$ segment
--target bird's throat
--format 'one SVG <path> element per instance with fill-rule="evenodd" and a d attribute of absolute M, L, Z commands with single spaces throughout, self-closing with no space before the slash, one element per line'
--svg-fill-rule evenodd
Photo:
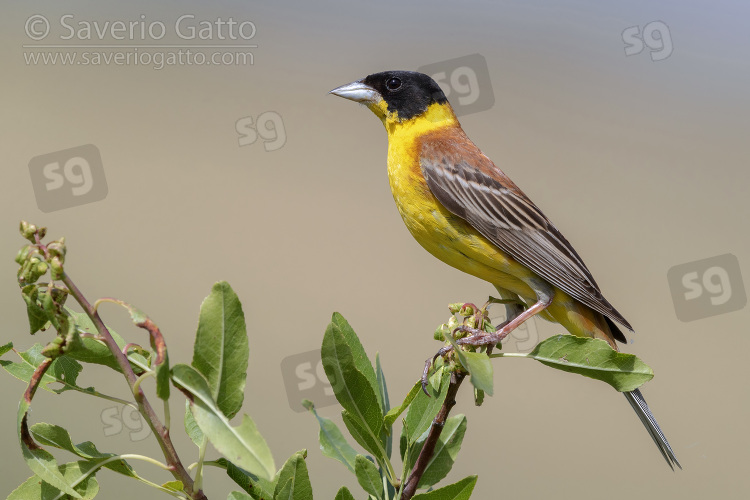
<path fill-rule="evenodd" d="M 397 112 L 387 112 L 380 117 L 385 127 L 390 141 L 399 141 L 406 138 L 417 137 L 436 130 L 449 127 L 458 127 L 459 123 L 450 105 L 446 104 L 432 103 L 424 113 L 407 120 L 400 120 Z"/>

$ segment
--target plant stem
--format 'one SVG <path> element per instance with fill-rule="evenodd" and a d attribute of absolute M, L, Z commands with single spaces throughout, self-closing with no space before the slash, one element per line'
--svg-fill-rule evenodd
<path fill-rule="evenodd" d="M 117 362 L 135 396 L 140 412 L 148 424 L 161 448 L 172 475 L 178 480 L 182 482 L 185 493 L 194 500 L 208 500 L 200 488 L 195 492 L 193 480 L 183 465 L 171 441 L 168 429 L 162 424 L 142 390 L 136 384 L 138 378 L 133 371 L 128 359 L 118 346 L 97 312 L 65 272 L 61 278 L 71 294 L 91 320 Z"/>
<path fill-rule="evenodd" d="M 433 421 L 428 435 L 413 469 L 403 488 L 401 496 L 401 500 L 410 500 L 416 492 L 420 480 L 429 462 L 433 455 L 435 448 L 448 416 L 452 408 L 456 403 L 455 398 L 462 381 L 466 377 L 466 373 L 454 371 L 451 375 L 450 383 L 448 387 L 444 403 Z"/>
<path fill-rule="evenodd" d="M 74 487 L 83 482 L 86 478 L 92 474 L 94 474 L 105 465 L 112 462 L 122 460 L 140 460 L 148 462 L 161 468 L 169 471 L 169 467 L 149 457 L 136 454 L 125 454 L 110 457 L 107 459 L 100 462 L 93 468 L 89 470 L 70 485 Z M 170 490 L 134 474 L 134 478 L 146 484 L 178 498 L 185 499 L 184 495 Z M 62 492 L 52 499 L 57 500 L 66 495 Z"/>

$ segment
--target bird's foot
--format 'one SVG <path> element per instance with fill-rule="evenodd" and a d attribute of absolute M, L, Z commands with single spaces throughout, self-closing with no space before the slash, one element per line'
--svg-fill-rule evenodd
<path fill-rule="evenodd" d="M 430 368 L 439 357 L 444 357 L 453 351 L 454 349 L 453 345 L 447 345 L 442 348 L 433 356 L 425 361 L 425 365 L 421 379 L 422 390 L 429 396 L 427 389 Z M 465 325 L 461 325 L 453 330 L 452 334 L 455 338 L 459 334 L 469 334 L 469 338 L 483 335 L 487 335 L 487 332 Z M 458 338 L 456 341 L 459 346 L 464 338 Z"/>
<path fill-rule="evenodd" d="M 474 329 L 469 329 L 460 327 L 455 330 L 469 331 L 470 335 L 456 340 L 457 345 L 468 345 L 476 347 L 487 346 L 494 346 L 501 343 L 514 328 L 510 327 L 510 322 L 505 322 L 497 328 L 494 333 L 489 333 L 485 331 Z"/>
<path fill-rule="evenodd" d="M 446 356 L 448 354 L 453 350 L 453 346 L 448 345 L 442 348 L 433 356 L 425 361 L 425 366 L 421 378 L 421 384 L 423 392 L 429 397 L 430 395 L 427 390 L 427 387 L 429 383 L 429 373 L 430 369 L 436 360 L 440 357 Z"/>
<path fill-rule="evenodd" d="M 525 309 L 525 304 L 517 299 L 499 299 L 492 297 L 479 309 L 474 303 L 454 303 L 450 307 L 452 313 L 463 315 L 465 324 L 460 325 L 452 330 L 452 334 L 455 339 L 456 345 L 464 345 L 480 347 L 486 346 L 485 353 L 490 354 L 495 346 L 505 338 L 515 326 L 509 326 L 512 320 Z M 491 304 L 515 305 L 518 310 L 515 314 L 511 313 L 509 318 L 497 327 L 494 333 L 480 329 L 489 324 L 488 309 Z M 421 378 L 422 390 L 429 396 L 427 389 L 430 369 L 439 357 L 444 357 L 454 351 L 454 345 L 448 345 L 441 348 L 433 357 L 426 359 Z M 478 324 L 480 328 L 475 328 Z"/>

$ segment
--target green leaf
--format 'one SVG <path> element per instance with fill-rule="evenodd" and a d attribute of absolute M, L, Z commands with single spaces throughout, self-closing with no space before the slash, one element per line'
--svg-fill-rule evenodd
<path fill-rule="evenodd" d="M 204 435 L 198 426 L 194 418 L 190 409 L 190 402 L 186 400 L 185 414 L 184 419 L 184 423 L 185 431 L 196 446 L 201 446 Z"/>
<path fill-rule="evenodd" d="M 409 442 L 414 442 L 423 433 L 428 429 L 437 414 L 445 399 L 451 373 L 444 369 L 440 374 L 440 390 L 436 393 L 431 386 L 427 389 L 432 391 L 431 397 L 428 397 L 424 392 L 419 391 L 410 406 L 406 417 L 407 433 L 407 438 Z"/>
<path fill-rule="evenodd" d="M 82 496 L 73 489 L 59 469 L 56 461 L 52 455 L 44 449 L 40 448 L 34 443 L 28 443 L 24 437 L 24 431 L 27 426 L 27 416 L 30 405 L 30 402 L 24 398 L 20 401 L 17 414 L 17 432 L 20 442 L 24 459 L 28 467 L 40 478 L 53 487 L 76 498 L 82 498 Z M 27 434 L 26 438 L 31 438 Z"/>
<path fill-rule="evenodd" d="M 11 375 L 28 384 L 36 368 L 41 361 L 34 355 L 25 357 L 20 353 L 18 353 L 21 358 L 21 362 L 14 362 L 7 360 L 0 360 L 0 365 Z M 49 374 L 50 368 L 42 377 L 39 383 L 38 387 L 50 392 L 55 392 L 46 385 L 56 382 L 64 383 L 57 380 Z M 42 359 L 46 359 L 40 353 L 42 348 L 41 344 L 36 343 L 26 352 L 33 351 Z"/>
<path fill-rule="evenodd" d="M 280 480 L 277 484 L 277 487 L 274 496 L 274 500 L 288 500 L 293 498 L 293 493 L 294 483 L 292 479 L 289 479 L 283 483 Z"/>
<path fill-rule="evenodd" d="M 155 355 L 156 387 L 156 391 L 157 397 L 163 400 L 168 400 L 170 391 L 169 384 L 169 367 L 168 356 L 165 341 L 159 329 L 153 321 L 141 310 L 121 300 L 117 299 L 106 298 L 100 300 L 117 304 L 125 308 L 129 313 L 131 320 L 135 326 L 147 330 L 149 336 L 151 347 Z"/>
<path fill-rule="evenodd" d="M 409 406 L 414 399 L 421 390 L 421 380 L 418 380 L 410 390 L 401 405 L 392 409 L 385 415 L 384 422 L 387 429 L 391 428 L 393 424 L 398 418 Z"/>
<path fill-rule="evenodd" d="M 8 343 L 2 346 L 0 346 L 0 356 L 1 356 L 13 349 L 13 343 L 11 342 Z"/>
<path fill-rule="evenodd" d="M 77 378 L 82 370 L 82 366 L 74 360 L 66 355 L 63 355 L 56 359 L 48 369 L 47 373 L 65 385 L 76 386 Z M 20 357 L 29 364 L 36 367 L 47 358 L 42 353 L 42 348 L 41 344 L 36 344 L 26 351 L 19 353 Z"/>
<path fill-rule="evenodd" d="M 56 425 L 45 423 L 38 423 L 31 426 L 30 431 L 33 437 L 41 444 L 47 446 L 51 446 L 68 451 L 78 456 L 87 460 L 107 459 L 116 456 L 114 453 L 105 453 L 99 452 L 94 444 L 89 441 L 74 445 L 68 431 L 62 427 Z M 118 460 L 106 464 L 103 466 L 119 473 L 131 477 L 137 477 L 131 466 L 124 460 Z"/>
<path fill-rule="evenodd" d="M 230 458 L 237 465 L 263 478 L 270 480 L 274 474 L 275 468 L 270 450 L 266 442 L 257 429 L 252 419 L 244 414 L 241 423 L 238 427 L 232 427 L 227 417 L 222 413 L 213 399 L 207 382 L 199 372 L 189 365 L 177 364 L 172 368 L 172 379 L 175 384 L 192 396 L 191 409 L 196 422 L 202 431 L 217 450 L 225 456 Z"/>
<path fill-rule="evenodd" d="M 243 492 L 231 492 L 227 498 L 227 500 L 250 500 L 254 497 L 252 497 Z"/>
<path fill-rule="evenodd" d="M 477 476 L 470 476 L 450 485 L 425 493 L 414 495 L 413 500 L 468 500 L 470 497 L 476 484 Z"/>
<path fill-rule="evenodd" d="M 350 417 L 360 421 L 362 426 L 373 439 L 379 439 L 383 423 L 382 407 L 377 395 L 377 385 L 374 371 L 369 363 L 360 344 L 353 331 L 341 316 L 335 313 L 332 321 L 325 333 L 321 351 L 322 362 L 327 376 L 334 391 L 335 396 L 344 409 L 348 412 Z M 364 365 L 368 366 L 372 376 L 372 380 L 364 373 L 360 371 Z"/>
<path fill-rule="evenodd" d="M 420 488 L 426 488 L 434 485 L 446 477 L 452 468 L 464 437 L 468 421 L 464 415 L 457 415 L 447 419 L 437 443 L 432 457 L 426 467 L 418 486 Z M 410 451 L 408 461 L 406 465 L 407 471 L 412 469 L 425 443 L 428 434 L 427 430 L 420 437 Z"/>
<path fill-rule="evenodd" d="M 460 348 L 458 351 L 460 363 L 470 372 L 471 380 L 473 386 L 478 389 L 485 392 L 492 397 L 493 393 L 493 370 L 490 358 L 484 353 L 464 351 Z"/>
<path fill-rule="evenodd" d="M 82 366 L 66 354 L 54 360 L 43 376 L 38 387 L 50 392 L 59 393 L 73 389 L 85 392 L 92 392 L 93 388 L 83 388 L 76 385 L 78 375 L 82 369 Z M 18 353 L 21 362 L 14 362 L 7 360 L 0 360 L 0 364 L 8 373 L 22 381 L 28 383 L 39 364 L 48 358 L 41 354 L 42 344 L 36 343 L 26 351 Z M 62 384 L 61 389 L 52 389 L 47 385 L 56 382 Z"/>
<path fill-rule="evenodd" d="M 227 282 L 222 281 L 214 284 L 211 292 L 202 303 L 194 347 L 192 364 L 206 379 L 211 390 L 211 394 L 220 409 L 228 418 L 232 418 L 241 408 L 243 402 L 249 351 L 245 319 L 241 304 L 236 294 Z"/>
<path fill-rule="evenodd" d="M 119 365 L 107 346 L 104 342 L 91 338 L 84 337 L 65 355 L 82 362 L 104 365 L 121 372 Z M 88 316 L 84 313 L 76 312 L 66 307 L 66 311 L 73 320 L 77 328 L 82 331 L 94 334 L 98 334 L 96 328 Z M 142 373 L 149 365 L 147 359 L 142 355 L 129 350 L 128 358 L 136 374 Z M 126 344 L 123 338 L 108 326 L 108 330 L 118 346 L 121 350 Z"/>
<path fill-rule="evenodd" d="M 344 486 L 339 489 L 336 495 L 334 500 L 355 500 L 354 497 L 348 489 L 348 488 Z"/>
<path fill-rule="evenodd" d="M 386 453 L 378 437 L 373 435 L 371 431 L 365 427 L 361 420 L 353 416 L 346 410 L 342 410 L 342 419 L 347 429 L 356 442 L 380 461 L 385 461 Z"/>
<path fill-rule="evenodd" d="M 375 365 L 378 394 L 380 400 L 384 415 L 388 413 L 390 409 L 390 404 L 388 394 L 387 385 L 380 361 L 379 353 L 376 353 L 376 361 Z M 393 437 L 390 431 L 390 428 L 384 427 L 385 432 L 381 432 L 381 438 L 387 457 L 390 458 L 392 453 L 392 443 Z"/>
<path fill-rule="evenodd" d="M 538 344 L 526 357 L 532 358 L 548 366 L 564 371 L 578 374 L 606 382 L 620 392 L 632 391 L 653 378 L 653 370 L 634 355 L 619 353 L 612 349 L 606 341 L 598 339 L 577 337 L 572 335 L 558 335 L 547 339 Z"/>
<path fill-rule="evenodd" d="M 354 449 L 348 442 L 334 422 L 327 418 L 319 416 L 313 404 L 309 400 L 302 403 L 316 418 L 319 424 L 319 437 L 320 447 L 323 455 L 338 460 L 348 468 L 353 474 L 355 471 L 355 459 L 357 454 Z"/>
<path fill-rule="evenodd" d="M 307 453 L 306 449 L 292 455 L 287 461 L 279 472 L 278 476 L 278 480 L 274 494 L 274 499 L 285 500 L 312 500 L 313 495 L 305 460 Z"/>
<path fill-rule="evenodd" d="M 223 457 L 213 462 L 205 462 L 206 465 L 214 465 L 225 469 L 227 474 L 235 483 L 241 487 L 256 500 L 272 500 L 275 487 L 275 483 L 259 477 L 235 465 Z"/>
<path fill-rule="evenodd" d="M 93 465 L 86 462 L 73 462 L 60 465 L 59 472 L 69 484 L 77 483 L 74 488 L 80 499 L 87 500 L 93 499 L 99 491 L 99 486 L 94 473 L 86 475 Z M 62 497 L 60 490 L 43 481 L 39 476 L 32 476 L 23 483 L 7 497 L 7 500 L 28 500 L 32 499 L 43 500 L 53 500 Z"/>
<path fill-rule="evenodd" d="M 482 390 L 475 388 L 474 389 L 474 394 L 475 406 L 480 406 L 483 404 L 485 397 L 485 392 Z"/>
<path fill-rule="evenodd" d="M 162 484 L 161 486 L 171 491 L 179 492 L 183 492 L 184 490 L 184 486 L 182 482 L 183 481 L 176 480 L 172 480 L 174 481 L 169 481 Z"/>
<path fill-rule="evenodd" d="M 493 393 L 493 370 L 488 356 L 484 353 L 478 353 L 465 350 L 459 347 L 455 340 L 449 334 L 445 337 L 451 344 L 460 361 L 461 365 L 470 373 L 473 386 L 481 391 L 485 392 L 491 396 Z"/>
<path fill-rule="evenodd" d="M 83 368 L 82 365 L 65 354 L 55 359 L 48 372 L 50 374 L 62 383 L 63 383 L 63 387 L 54 391 L 58 393 L 68 390 L 72 390 L 75 387 L 79 387 L 77 384 L 77 378 Z"/>
<path fill-rule="evenodd" d="M 157 397 L 165 401 L 169 400 L 170 392 L 170 370 L 168 354 L 165 348 L 164 357 L 161 363 L 157 363 L 155 368 L 156 374 L 156 393 Z"/>
<path fill-rule="evenodd" d="M 378 384 L 376 375 L 372 364 L 367 356 L 365 351 L 358 337 L 355 332 L 343 316 L 339 313 L 334 313 L 330 324 L 327 330 L 332 329 L 340 333 L 352 353 L 352 357 L 357 370 L 364 375 L 374 392 L 378 395 Z M 384 406 L 384 402 L 379 400 L 381 410 Z"/>
<path fill-rule="evenodd" d="M 49 321 L 48 315 L 42 306 L 37 302 L 39 290 L 37 284 L 31 284 L 22 288 L 22 297 L 27 306 L 27 313 L 30 329 L 30 334 L 33 334 L 46 326 Z"/>
<path fill-rule="evenodd" d="M 362 455 L 357 455 L 356 458 L 355 472 L 358 482 L 366 492 L 378 499 L 383 499 L 383 493 L 380 473 L 377 466 L 371 461 Z"/>
<path fill-rule="evenodd" d="M 389 400 L 387 386 L 385 378 L 380 361 L 379 353 L 376 353 L 376 379 L 379 397 L 382 403 L 383 413 L 384 415 L 388 413 L 390 409 L 390 405 Z"/>

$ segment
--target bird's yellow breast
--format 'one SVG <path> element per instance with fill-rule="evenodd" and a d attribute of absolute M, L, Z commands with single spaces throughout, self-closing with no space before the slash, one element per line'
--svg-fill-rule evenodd
<path fill-rule="evenodd" d="M 414 119 L 400 122 L 396 120 L 383 120 L 389 137 L 388 158 L 388 173 L 390 185 L 396 204 L 405 224 L 415 239 L 431 254 L 451 266 L 530 299 L 535 296 L 531 288 L 523 281 L 525 277 L 531 278 L 534 274 L 508 256 L 479 233 L 464 220 L 448 211 L 433 195 L 425 181 L 420 164 L 420 140 L 443 129 L 459 126 L 450 107 L 434 104 L 425 113 Z"/>

